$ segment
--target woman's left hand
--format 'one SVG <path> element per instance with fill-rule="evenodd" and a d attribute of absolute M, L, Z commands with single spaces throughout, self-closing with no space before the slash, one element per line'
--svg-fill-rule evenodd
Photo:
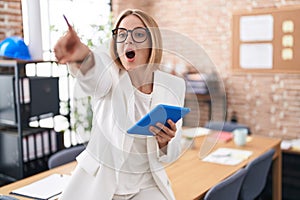
<path fill-rule="evenodd" d="M 174 137 L 177 130 L 176 125 L 170 118 L 168 121 L 167 121 L 170 126 L 170 128 L 167 128 L 169 127 L 162 125 L 164 124 L 158 123 L 156 125 L 157 127 L 152 126 L 150 127 L 150 131 L 154 134 L 157 141 L 159 145 L 159 148 L 162 148 L 166 146 L 170 140 Z"/>

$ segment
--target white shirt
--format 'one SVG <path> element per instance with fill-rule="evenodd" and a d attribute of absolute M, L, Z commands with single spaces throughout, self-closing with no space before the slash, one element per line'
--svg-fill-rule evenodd
<path fill-rule="evenodd" d="M 150 173 L 149 160 L 147 155 L 146 136 L 138 135 L 133 135 L 134 139 L 129 155 L 123 166 L 119 175 L 119 183 L 115 194 L 121 195 L 138 193 L 140 189 L 148 188 L 156 185 L 151 172 Z M 152 96 L 151 94 L 147 94 L 143 93 L 136 89 L 134 94 L 135 100 L 135 107 L 134 105 L 135 112 L 135 116 L 136 122 L 142 117 L 149 112 L 151 104 Z"/>

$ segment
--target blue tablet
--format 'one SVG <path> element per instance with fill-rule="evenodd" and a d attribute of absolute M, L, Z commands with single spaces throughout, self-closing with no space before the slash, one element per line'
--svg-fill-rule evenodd
<path fill-rule="evenodd" d="M 132 134 L 146 135 L 153 136 L 152 132 L 148 131 L 150 126 L 155 126 L 156 123 L 159 122 L 163 124 L 168 127 L 170 127 L 166 120 L 170 119 L 176 123 L 176 122 L 190 112 L 190 109 L 185 107 L 181 107 L 162 104 L 159 104 L 147 114 L 142 118 L 132 127 L 127 130 L 127 133 Z"/>

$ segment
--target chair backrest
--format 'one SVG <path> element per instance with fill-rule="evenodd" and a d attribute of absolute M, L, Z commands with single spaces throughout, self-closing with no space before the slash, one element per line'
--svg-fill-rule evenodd
<path fill-rule="evenodd" d="M 272 149 L 270 150 L 259 157 L 250 162 L 246 167 L 247 171 L 247 173 L 242 185 L 239 197 L 239 199 L 244 200 L 252 200 L 259 196 L 265 187 L 268 174 L 272 162 L 272 158 L 276 150 Z"/>
<path fill-rule="evenodd" d="M 224 180 L 213 187 L 207 192 L 204 198 L 204 200 L 225 200 L 223 199 L 237 200 L 238 198 L 241 186 L 247 172 L 248 171 L 244 168 L 243 168 L 238 171 Z"/>
<path fill-rule="evenodd" d="M 11 196 L 5 195 L 1 195 L 0 193 L 0 200 L 19 200 L 16 198 Z"/>
<path fill-rule="evenodd" d="M 78 145 L 80 146 L 76 146 L 65 149 L 62 150 L 57 152 L 51 156 L 50 157 L 48 161 L 48 165 L 49 169 L 51 169 L 58 166 L 68 163 L 72 161 L 75 161 L 76 157 L 85 149 L 85 145 Z"/>
<path fill-rule="evenodd" d="M 248 130 L 248 135 L 252 134 L 251 133 L 250 128 L 246 125 L 234 122 L 218 121 L 210 121 L 205 124 L 205 128 L 208 128 L 214 130 L 224 131 L 228 132 L 232 132 L 236 129 L 240 128 L 244 128 Z"/>

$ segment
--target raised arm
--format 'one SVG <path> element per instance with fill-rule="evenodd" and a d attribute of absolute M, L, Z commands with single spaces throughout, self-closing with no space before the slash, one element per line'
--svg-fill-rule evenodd
<path fill-rule="evenodd" d="M 64 17 L 66 22 L 68 26 L 68 32 L 63 36 L 59 39 L 54 48 L 55 55 L 59 63 L 63 64 L 76 62 L 79 63 L 83 61 L 89 54 L 90 53 L 90 49 L 84 44 L 80 41 L 80 39 L 77 34 L 69 23 L 65 16 Z M 78 67 L 81 65 L 77 65 Z"/>
<path fill-rule="evenodd" d="M 106 94 L 112 84 L 112 81 L 109 68 L 111 65 L 111 61 L 109 57 L 105 54 L 99 52 L 96 54 L 89 49 L 85 44 L 83 44 L 77 34 L 64 16 L 66 22 L 68 26 L 68 32 L 63 36 L 59 39 L 54 48 L 55 55 L 57 60 L 60 64 L 68 64 L 68 66 L 72 75 L 77 78 L 79 84 L 85 93 L 99 98 Z"/>

